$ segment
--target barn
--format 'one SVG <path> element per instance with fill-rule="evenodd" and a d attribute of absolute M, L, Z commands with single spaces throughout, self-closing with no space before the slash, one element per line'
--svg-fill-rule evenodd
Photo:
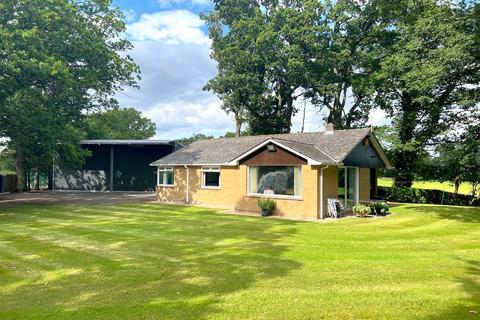
<path fill-rule="evenodd" d="M 64 164 L 60 158 L 53 170 L 53 190 L 92 191 L 154 191 L 156 184 L 156 170 L 148 164 L 173 152 L 181 147 L 177 142 L 166 140 L 83 140 L 80 145 L 91 152 L 91 156 L 86 158 L 85 164 L 80 168 L 72 168 Z"/>

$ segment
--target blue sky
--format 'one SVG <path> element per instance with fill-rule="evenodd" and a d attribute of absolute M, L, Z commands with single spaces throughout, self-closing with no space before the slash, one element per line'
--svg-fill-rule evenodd
<path fill-rule="evenodd" d="M 221 109 L 221 103 L 212 93 L 203 91 L 202 87 L 217 73 L 215 63 L 210 58 L 210 43 L 205 25 L 198 16 L 199 12 L 207 11 L 213 6 L 209 0 L 114 0 L 114 4 L 118 5 L 125 14 L 127 26 L 126 35 L 134 45 L 131 55 L 142 70 L 142 79 L 139 90 L 128 88 L 116 96 L 122 107 L 134 107 L 140 110 L 157 124 L 157 134 L 155 138 L 164 139 L 171 139 L 190 136 L 196 133 L 218 136 L 234 130 L 233 117 L 225 114 Z M 306 131 L 319 131 L 323 129 L 322 117 L 316 108 L 307 104 Z M 297 114 L 293 120 L 292 132 L 297 132 L 301 126 L 301 114 Z M 373 114 L 373 122 L 384 117 L 382 114 Z"/>

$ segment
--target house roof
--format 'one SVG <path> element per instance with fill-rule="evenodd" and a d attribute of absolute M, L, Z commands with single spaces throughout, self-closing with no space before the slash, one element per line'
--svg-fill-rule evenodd
<path fill-rule="evenodd" d="M 370 128 L 364 128 L 360 129 L 336 130 L 332 133 L 320 132 L 264 135 L 254 136 L 248 136 L 232 138 L 223 138 L 197 141 L 163 158 L 152 163 L 151 166 L 173 165 L 237 165 L 238 161 L 267 144 L 272 143 L 277 145 L 307 160 L 309 164 L 336 164 L 341 163 L 356 146 L 367 136 L 372 136 L 375 142 L 376 140 L 372 133 Z M 376 148 L 387 166 L 391 166 L 384 154 L 383 150 L 376 144 Z"/>

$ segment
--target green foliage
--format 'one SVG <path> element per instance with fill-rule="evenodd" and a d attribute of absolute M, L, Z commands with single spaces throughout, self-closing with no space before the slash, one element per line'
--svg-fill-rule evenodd
<path fill-rule="evenodd" d="M 412 188 L 398 187 L 390 187 L 386 191 L 385 199 L 389 201 L 395 202 L 408 203 L 427 203 L 427 200 L 425 196 L 426 192 L 425 190 Z"/>
<path fill-rule="evenodd" d="M 380 215 L 386 215 L 388 214 L 390 209 L 387 203 L 383 201 L 379 201 L 381 202 L 371 202 L 367 205 L 371 208 L 371 210 Z"/>
<path fill-rule="evenodd" d="M 371 209 L 369 205 L 359 204 L 360 205 L 353 206 L 352 211 L 355 214 L 359 217 L 363 217 L 362 218 L 370 214 L 371 213 Z"/>
<path fill-rule="evenodd" d="M 185 146 L 199 140 L 203 140 L 214 139 L 214 137 L 213 136 L 209 136 L 202 134 L 194 134 L 193 136 L 186 138 L 177 139 L 175 140 L 176 142 L 181 144 L 181 145 Z"/>
<path fill-rule="evenodd" d="M 381 71 L 377 73 L 377 103 L 386 110 L 394 119 L 394 127 L 398 134 L 398 143 L 394 145 L 393 152 L 394 167 L 396 168 L 395 185 L 402 187 L 411 187 L 419 156 L 426 144 L 433 138 L 465 120 L 464 116 L 475 112 L 479 89 L 480 61 L 476 55 L 475 26 L 474 7 L 458 6 L 449 1 L 441 2 L 431 0 L 398 2 L 398 20 L 395 24 L 396 37 L 390 53 L 381 62 Z"/>
<path fill-rule="evenodd" d="M 273 199 L 265 198 L 261 198 L 257 200 L 257 203 L 260 208 L 260 209 L 265 210 L 271 212 L 275 209 L 276 205 L 276 203 Z"/>
<path fill-rule="evenodd" d="M 394 202 L 409 203 L 417 203 L 440 204 L 446 205 L 469 206 L 480 206 L 480 198 L 469 195 L 459 194 L 438 190 L 409 188 L 387 187 L 378 187 L 378 194 L 384 196 L 386 200 Z"/>
<path fill-rule="evenodd" d="M 222 101 L 225 111 L 234 113 L 237 124 L 237 136 L 240 129 L 238 125 L 246 119 L 251 134 L 290 132 L 292 116 L 297 112 L 295 101 L 300 97 L 308 99 L 317 106 L 328 111 L 327 121 L 334 123 L 336 129 L 364 124 L 371 106 L 370 97 L 374 95 L 373 75 L 379 70 L 379 63 L 391 41 L 393 32 L 389 24 L 392 18 L 389 14 L 392 4 L 388 1 L 365 2 L 362 6 L 353 0 L 339 1 L 296 1 L 290 2 L 241 0 L 243 1 L 214 1 L 214 10 L 203 17 L 208 24 L 213 51 L 212 56 L 217 62 L 219 71 L 216 77 L 209 81 L 205 88 L 216 93 Z"/>
<path fill-rule="evenodd" d="M 7 149 L 3 149 L 5 150 L 0 151 L 0 175 L 14 174 L 15 172 L 15 153 L 13 150 Z"/>
<path fill-rule="evenodd" d="M 156 125 L 150 119 L 143 117 L 141 112 L 133 108 L 121 108 L 93 114 L 88 116 L 86 129 L 87 133 L 87 139 L 147 139 L 153 137 L 156 131 Z"/>
<path fill-rule="evenodd" d="M 17 1 L 1 1 L 0 6 L 0 71 L 2 78 L 0 89 L 0 118 L 2 122 L 0 129 L 0 137 L 9 137 L 9 147 L 16 151 L 16 161 L 19 189 L 23 189 L 25 169 L 29 167 L 48 167 L 59 153 L 68 153 L 61 157 L 81 162 L 85 154 L 77 144 L 83 136 L 80 130 L 85 112 L 97 108 L 107 108 L 116 105 L 116 101 L 111 98 L 116 92 L 129 85 L 135 85 L 139 69 L 129 56 L 122 53 L 131 48 L 131 44 L 120 36 L 125 29 L 122 12 L 107 0 L 100 1 L 92 0 L 75 1 L 63 0 L 19 0 Z"/>

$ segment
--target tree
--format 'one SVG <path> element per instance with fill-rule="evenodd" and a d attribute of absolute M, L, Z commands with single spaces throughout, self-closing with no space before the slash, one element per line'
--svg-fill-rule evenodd
<path fill-rule="evenodd" d="M 216 93 L 220 98 L 226 111 L 235 115 L 238 134 L 243 114 L 247 120 L 251 134 L 290 132 L 292 115 L 298 111 L 294 102 L 300 97 L 310 100 L 313 104 L 328 110 L 327 121 L 333 123 L 336 128 L 348 128 L 365 123 L 372 105 L 370 98 L 375 94 L 373 76 L 378 71 L 380 61 L 386 56 L 394 33 L 392 26 L 394 2 L 381 0 L 367 1 L 344 0 L 338 1 L 260 1 L 243 0 L 239 1 L 215 1 L 214 10 L 204 18 L 208 24 L 212 41 L 212 56 L 218 63 L 218 75 L 204 87 Z"/>
<path fill-rule="evenodd" d="M 329 111 L 325 121 L 333 124 L 335 128 L 339 129 L 365 125 L 372 105 L 371 99 L 375 92 L 374 75 L 378 72 L 380 63 L 389 52 L 389 48 L 392 44 L 394 32 L 392 25 L 394 17 L 394 5 L 391 1 L 349 0 L 324 1 L 323 11 L 319 18 L 321 28 L 311 29 L 319 35 L 310 37 L 315 39 L 311 48 L 311 56 L 308 69 L 312 70 L 307 88 L 314 104 Z"/>
<path fill-rule="evenodd" d="M 238 135 L 241 129 L 241 123 L 244 118 L 248 121 L 249 132 L 253 134 L 270 133 L 282 133 L 290 131 L 292 117 L 297 111 L 294 104 L 295 100 L 303 94 L 302 85 L 308 76 L 305 68 L 307 59 L 302 57 L 303 51 L 294 33 L 307 18 L 312 22 L 306 26 L 312 25 L 314 20 L 305 13 L 315 11 L 306 9 L 316 3 L 312 1 L 294 1 L 287 4 L 272 0 L 265 1 L 235 0 L 220 1 L 216 0 L 212 11 L 203 18 L 207 21 L 212 42 L 212 56 L 218 63 L 218 75 L 207 84 L 206 89 L 214 91 L 222 100 L 224 109 L 235 114 Z M 294 24 L 297 29 L 293 29 Z"/>
<path fill-rule="evenodd" d="M 458 188 L 461 182 L 468 182 L 472 185 L 472 189 L 471 193 L 473 197 L 477 195 L 477 189 L 480 183 L 480 125 L 476 124 L 471 126 L 468 131 L 460 135 L 454 135 L 439 144 L 436 149 L 436 156 L 432 159 L 430 172 L 433 179 L 444 181 L 453 181 L 455 185 L 455 193 L 458 193 Z"/>
<path fill-rule="evenodd" d="M 419 153 L 431 139 L 446 131 L 464 120 L 464 116 L 475 111 L 476 98 L 479 88 L 480 63 L 475 54 L 476 47 L 474 35 L 475 21 L 472 7 L 456 6 L 452 3 L 430 0 L 414 1 L 406 1 L 399 5 L 398 20 L 395 24 L 396 38 L 390 55 L 380 62 L 381 70 L 377 75 L 377 101 L 394 119 L 394 124 L 398 129 L 399 142 L 394 150 L 395 186 L 410 187 L 412 183 Z"/>
<path fill-rule="evenodd" d="M 143 117 L 141 112 L 133 108 L 121 108 L 93 114 L 88 116 L 86 121 L 87 123 L 86 129 L 87 133 L 86 138 L 89 139 L 147 139 L 153 137 L 156 131 L 156 125 L 150 119 Z"/>
<path fill-rule="evenodd" d="M 192 137 L 176 139 L 175 142 L 176 142 L 184 146 L 185 146 L 199 140 L 215 139 L 214 138 L 213 136 L 209 136 L 202 134 L 195 134 L 191 136 Z"/>
<path fill-rule="evenodd" d="M 50 167 L 56 154 L 62 153 L 62 157 L 71 161 L 81 162 L 85 156 L 85 152 L 80 148 L 78 143 L 83 136 L 80 130 L 86 111 L 116 106 L 116 101 L 110 97 L 125 86 L 136 84 L 138 67 L 129 56 L 121 53 L 130 49 L 132 44 L 119 36 L 125 29 L 120 9 L 110 7 L 110 0 L 8 0 L 0 2 L 0 108 L 0 137 L 9 137 L 9 148 L 16 151 L 16 170 L 18 178 L 18 190 L 24 190 L 25 182 L 25 172 L 28 167 Z"/>

